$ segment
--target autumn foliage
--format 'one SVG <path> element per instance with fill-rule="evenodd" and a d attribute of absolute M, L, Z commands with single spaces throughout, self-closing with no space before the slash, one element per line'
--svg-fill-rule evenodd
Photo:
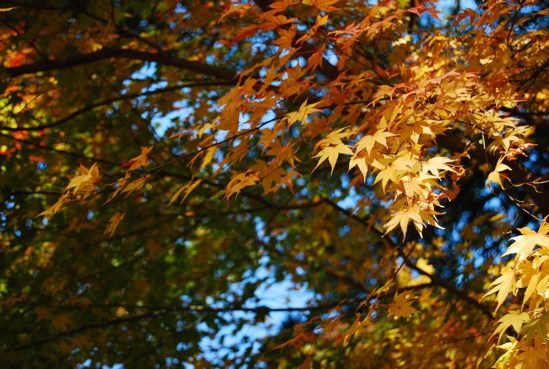
<path fill-rule="evenodd" d="M 127 368 L 175 367 L 342 368 L 547 368 L 549 353 L 549 2 L 542 0 L 464 2 L 324 0 L 186 1 L 56 1 L 0 0 L 0 107 L 0 368 L 123 366 Z M 259 291 L 282 285 L 309 290 L 305 304 L 273 305 Z M 282 313 L 287 313 L 281 325 L 268 323 Z"/>

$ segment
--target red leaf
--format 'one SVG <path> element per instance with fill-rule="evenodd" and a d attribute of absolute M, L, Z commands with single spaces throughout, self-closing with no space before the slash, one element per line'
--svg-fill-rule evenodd
<path fill-rule="evenodd" d="M 39 155 L 29 155 L 29 159 L 34 162 L 39 163 L 43 163 L 45 162 L 45 158 L 43 156 Z"/>

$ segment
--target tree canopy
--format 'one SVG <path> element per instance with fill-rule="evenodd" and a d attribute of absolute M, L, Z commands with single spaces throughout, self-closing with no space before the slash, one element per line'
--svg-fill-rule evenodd
<path fill-rule="evenodd" d="M 546 368 L 549 353 L 549 3 L 545 0 L 428 1 L 298 0 L 213 1 L 161 0 L 0 0 L 0 362 L 1 368 L 91 367 L 296 368 Z M 257 290 L 284 282 L 311 292 L 306 304 L 274 307 L 263 300 Z M 269 321 L 278 312 L 288 312 L 284 323 L 268 328 Z M 266 327 L 267 337 L 254 332 L 254 327 Z"/>

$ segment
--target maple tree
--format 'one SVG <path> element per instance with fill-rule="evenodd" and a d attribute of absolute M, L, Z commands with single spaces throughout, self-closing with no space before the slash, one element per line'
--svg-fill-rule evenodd
<path fill-rule="evenodd" d="M 544 0 L 479 1 L 473 6 L 426 1 L 290 0 L 218 1 L 62 1 L 0 0 L 1 95 L 0 154 L 0 328 L 0 367 L 25 368 L 64 366 L 184 367 L 367 368 L 544 368 L 548 360 L 549 292 L 549 140 L 549 3 Z M 258 288 L 287 281 L 310 290 L 311 297 L 305 306 L 271 307 L 258 296 Z M 277 311 L 291 313 L 281 327 L 271 327 L 269 337 L 258 337 L 250 327 L 264 326 Z"/>

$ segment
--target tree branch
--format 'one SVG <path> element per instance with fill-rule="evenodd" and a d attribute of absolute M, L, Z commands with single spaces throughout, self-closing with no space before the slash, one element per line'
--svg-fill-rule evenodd
<path fill-rule="evenodd" d="M 549 185 L 548 178 L 536 178 L 535 175 L 526 168 L 517 160 L 511 161 L 507 160 L 503 162 L 510 167 L 512 171 L 506 171 L 505 174 L 510 181 L 516 185 L 523 185 L 526 193 L 538 208 L 539 212 L 544 216 L 549 215 Z M 471 158 L 483 163 L 487 163 L 494 169 L 500 157 L 497 153 L 485 149 L 480 145 L 468 141 L 462 137 L 456 135 L 446 134 L 437 136 L 437 143 L 441 146 L 453 152 L 467 152 Z"/>
<path fill-rule="evenodd" d="M 490 310 L 486 305 L 482 304 L 474 298 L 470 296 L 466 293 L 458 289 L 454 286 L 442 279 L 425 271 L 413 263 L 403 251 L 401 248 L 397 248 L 398 255 L 403 258 L 405 265 L 414 270 L 420 274 L 430 278 L 433 284 L 439 286 L 443 288 L 460 299 L 474 306 L 486 316 L 491 320 L 495 319 L 494 318 Z"/>
<path fill-rule="evenodd" d="M 430 278 L 434 286 L 435 285 L 441 287 L 453 295 L 466 302 L 474 306 L 485 315 L 491 319 L 494 319 L 488 307 L 480 303 L 475 299 L 446 281 L 421 269 L 408 259 L 408 256 L 403 252 L 401 248 L 393 244 L 393 246 L 398 252 L 399 256 L 403 258 L 405 265 L 421 274 Z M 325 202 L 344 214 L 365 226 L 369 227 L 364 220 L 335 203 L 329 199 L 324 199 Z M 384 235 L 372 226 L 371 229 L 382 237 Z M 387 237 L 383 238 L 387 240 L 392 243 Z"/>
<path fill-rule="evenodd" d="M 220 308 L 205 306 L 186 306 L 169 308 L 162 308 L 144 313 L 132 315 L 127 317 L 85 325 L 62 332 L 26 343 L 7 350 L 9 352 L 15 352 L 43 345 L 61 338 L 72 336 L 92 329 L 97 329 L 145 320 L 171 313 L 194 312 L 216 313 L 231 312 L 247 312 L 259 314 L 268 314 L 274 312 L 302 312 L 316 310 L 327 310 L 335 307 L 341 305 L 341 301 L 328 303 L 313 306 L 299 307 L 271 308 L 265 306 L 249 307 L 218 307 Z M 122 304 L 120 305 L 112 304 L 112 307 L 125 306 Z"/>
<path fill-rule="evenodd" d="M 3 130 L 14 131 L 26 130 L 27 131 L 42 131 L 40 130 L 51 128 L 62 125 L 82 114 L 102 106 L 106 106 L 116 102 L 157 94 L 180 90 L 184 88 L 205 87 L 209 86 L 232 85 L 232 82 L 216 81 L 205 81 L 203 82 L 199 82 L 166 87 L 148 91 L 122 95 L 106 99 L 93 104 L 88 105 L 81 108 L 54 122 L 30 127 L 18 127 L 14 128 L 8 127 L 2 127 Z"/>
<path fill-rule="evenodd" d="M 205 64 L 163 54 L 137 50 L 106 47 L 97 51 L 78 55 L 62 60 L 45 60 L 30 64 L 8 68 L 3 68 L 3 70 L 8 76 L 13 77 L 40 72 L 66 69 L 78 66 L 92 63 L 107 59 L 116 58 L 122 59 L 137 60 L 145 62 L 153 62 L 168 66 L 184 69 L 197 73 L 208 75 L 223 80 L 234 81 L 236 78 L 236 73 L 226 68 Z"/>

